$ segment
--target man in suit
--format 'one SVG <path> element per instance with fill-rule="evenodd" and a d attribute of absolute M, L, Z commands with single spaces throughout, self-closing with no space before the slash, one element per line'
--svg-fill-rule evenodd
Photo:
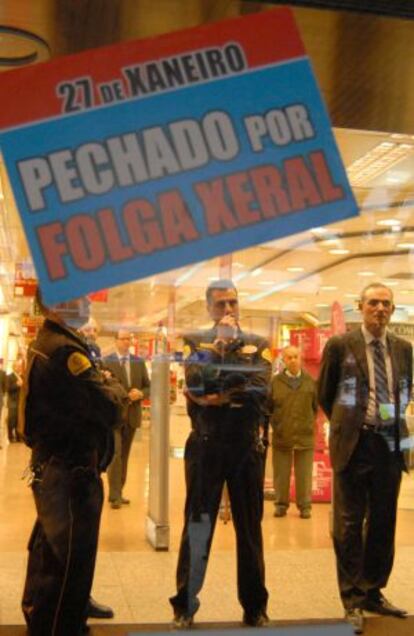
<path fill-rule="evenodd" d="M 2 448 L 1 442 L 2 438 L 2 412 L 6 394 L 7 380 L 7 375 L 3 368 L 3 360 L 4 359 L 0 358 L 0 448 Z"/>
<path fill-rule="evenodd" d="M 23 360 L 20 358 L 14 360 L 12 366 L 12 372 L 8 374 L 6 379 L 7 401 L 8 413 L 7 418 L 8 438 L 10 443 L 21 441 L 17 427 L 18 419 L 18 406 L 20 391 L 23 381 L 22 375 L 23 371 Z"/>
<path fill-rule="evenodd" d="M 357 634 L 363 631 L 363 610 L 385 615 L 404 617 L 407 612 L 392 605 L 380 592 L 386 585 L 393 566 L 397 504 L 402 470 L 408 468 L 403 451 L 408 448 L 408 431 L 404 416 L 411 392 L 412 378 L 412 346 L 386 329 L 394 310 L 393 291 L 381 283 L 372 283 L 362 291 L 359 306 L 363 322 L 361 328 L 341 336 L 333 336 L 325 346 L 318 385 L 319 402 L 330 420 L 330 452 L 334 475 L 334 520 L 333 537 L 340 595 L 345 609 L 345 616 Z"/>
<path fill-rule="evenodd" d="M 116 351 L 104 359 L 104 368 L 110 371 L 114 376 L 128 392 L 129 403 L 122 417 L 114 431 L 115 453 L 112 461 L 108 469 L 109 501 L 112 508 L 119 509 L 123 505 L 131 503 L 123 495 L 123 488 L 126 482 L 128 461 L 132 443 L 136 430 L 141 424 L 141 401 L 149 396 L 150 383 L 145 363 L 143 359 L 129 353 L 129 349 L 131 342 L 131 333 L 126 329 L 120 329 L 116 336 Z"/>

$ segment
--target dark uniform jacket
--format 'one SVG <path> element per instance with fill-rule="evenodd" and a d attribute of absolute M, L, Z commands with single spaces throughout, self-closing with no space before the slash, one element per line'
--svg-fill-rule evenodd
<path fill-rule="evenodd" d="M 107 385 L 101 373 L 96 369 L 85 341 L 73 331 L 47 319 L 29 350 L 27 375 L 25 380 L 23 405 L 24 419 L 24 434 L 27 444 L 33 448 L 34 462 L 42 462 L 54 457 L 64 461 L 69 465 L 96 465 L 97 468 L 104 469 L 110 461 L 113 453 L 113 437 L 112 428 L 115 422 L 118 405 L 118 398 L 115 390 Z"/>
<path fill-rule="evenodd" d="M 129 382 L 125 371 L 121 365 L 117 354 L 114 353 L 104 358 L 103 363 L 104 368 L 109 370 L 127 392 L 132 388 L 136 388 L 143 392 L 145 399 L 149 397 L 150 389 L 150 382 L 145 362 L 142 358 L 132 355 L 129 356 L 130 362 L 130 382 Z M 137 400 L 130 402 L 129 400 L 127 408 L 124 412 L 123 422 L 128 424 L 129 427 L 135 429 L 141 426 L 142 411 L 141 404 L 142 400 Z"/>
<path fill-rule="evenodd" d="M 200 396 L 217 393 L 227 393 L 230 397 L 230 402 L 220 406 L 200 406 L 188 399 L 188 411 L 191 418 L 192 427 L 202 434 L 214 434 L 223 438 L 236 440 L 256 430 L 259 425 L 265 423 L 269 415 L 269 384 L 271 372 L 271 359 L 267 341 L 258 335 L 239 332 L 238 337 L 221 351 L 217 351 L 213 343 L 217 337 L 217 332 L 215 328 L 187 335 L 184 339 L 184 354 L 186 383 L 189 390 L 194 396 Z"/>
<path fill-rule="evenodd" d="M 365 342 L 361 329 L 357 329 L 344 335 L 332 337 L 325 346 L 318 383 L 318 399 L 330 422 L 330 438 L 329 442 L 331 459 L 334 470 L 339 471 L 346 467 L 358 441 L 367 410 L 369 393 L 369 376 Z M 410 396 L 412 384 L 412 347 L 410 343 L 388 332 L 387 337 L 387 344 L 390 354 L 393 373 L 393 391 L 398 423 L 398 432 L 401 447 L 404 447 L 404 439 L 408 437 L 408 431 L 404 417 Z"/>

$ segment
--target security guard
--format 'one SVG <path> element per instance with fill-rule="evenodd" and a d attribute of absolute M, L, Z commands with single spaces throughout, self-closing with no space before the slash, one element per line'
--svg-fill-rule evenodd
<path fill-rule="evenodd" d="M 41 311 L 47 318 L 29 352 L 27 375 L 22 389 L 23 397 L 21 405 L 22 429 L 26 443 L 32 448 L 30 476 L 37 513 L 37 517 L 29 543 L 29 557 L 22 607 L 30 636 L 77 636 L 87 631 L 86 619 L 95 563 L 103 495 L 100 474 L 111 460 L 113 449 L 112 428 L 116 419 L 118 398 L 114 389 L 107 385 L 103 375 L 95 367 L 86 344 L 75 332 L 87 319 L 89 311 L 89 300 L 80 299 L 49 308 L 43 305 L 39 290 L 37 299 Z"/>
<path fill-rule="evenodd" d="M 237 541 L 238 597 L 244 610 L 243 623 L 253 626 L 262 626 L 268 623 L 266 612 L 268 594 L 266 589 L 261 526 L 263 510 L 264 445 L 259 433 L 261 425 L 265 424 L 268 416 L 268 394 L 271 371 L 271 360 L 267 342 L 259 336 L 242 332 L 238 320 L 239 312 L 237 290 L 231 280 L 219 280 L 210 284 L 206 293 L 208 311 L 214 322 L 213 329 L 186 336 L 184 349 L 187 402 L 192 428 L 185 450 L 185 470 L 187 490 L 185 509 L 185 523 L 182 536 L 177 571 L 177 594 L 170 599 L 174 612 L 173 626 L 177 628 L 190 628 L 199 605 L 197 595 L 202 587 L 224 483 L 228 488 Z"/>

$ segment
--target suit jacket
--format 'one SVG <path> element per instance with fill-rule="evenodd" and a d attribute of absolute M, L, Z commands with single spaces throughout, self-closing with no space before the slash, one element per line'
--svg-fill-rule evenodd
<path fill-rule="evenodd" d="M 334 336 L 328 341 L 324 350 L 318 385 L 318 400 L 330 421 L 330 435 L 329 444 L 332 465 L 335 471 L 342 471 L 347 465 L 359 439 L 361 428 L 364 421 L 368 403 L 369 391 L 369 375 L 365 341 L 360 328 L 341 336 Z M 391 358 L 393 374 L 393 391 L 399 430 L 400 443 L 409 436 L 404 416 L 410 398 L 412 382 L 412 347 L 410 343 L 388 332 L 387 342 Z M 405 459 L 405 469 L 409 465 Z"/>
<path fill-rule="evenodd" d="M 136 388 L 144 393 L 144 399 L 149 397 L 150 387 L 150 382 L 146 366 L 144 360 L 138 356 L 130 355 L 130 382 L 129 384 L 124 370 L 120 362 L 117 354 L 114 353 L 104 358 L 103 363 L 104 368 L 108 369 L 128 392 L 131 388 Z M 129 402 L 125 415 L 125 423 L 135 429 L 141 425 L 141 399 L 133 402 Z"/>

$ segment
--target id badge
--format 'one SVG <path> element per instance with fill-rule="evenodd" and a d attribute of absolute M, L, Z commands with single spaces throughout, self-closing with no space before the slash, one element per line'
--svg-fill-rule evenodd
<path fill-rule="evenodd" d="M 383 425 L 393 425 L 395 420 L 395 404 L 391 403 L 379 403 L 379 414 Z"/>

